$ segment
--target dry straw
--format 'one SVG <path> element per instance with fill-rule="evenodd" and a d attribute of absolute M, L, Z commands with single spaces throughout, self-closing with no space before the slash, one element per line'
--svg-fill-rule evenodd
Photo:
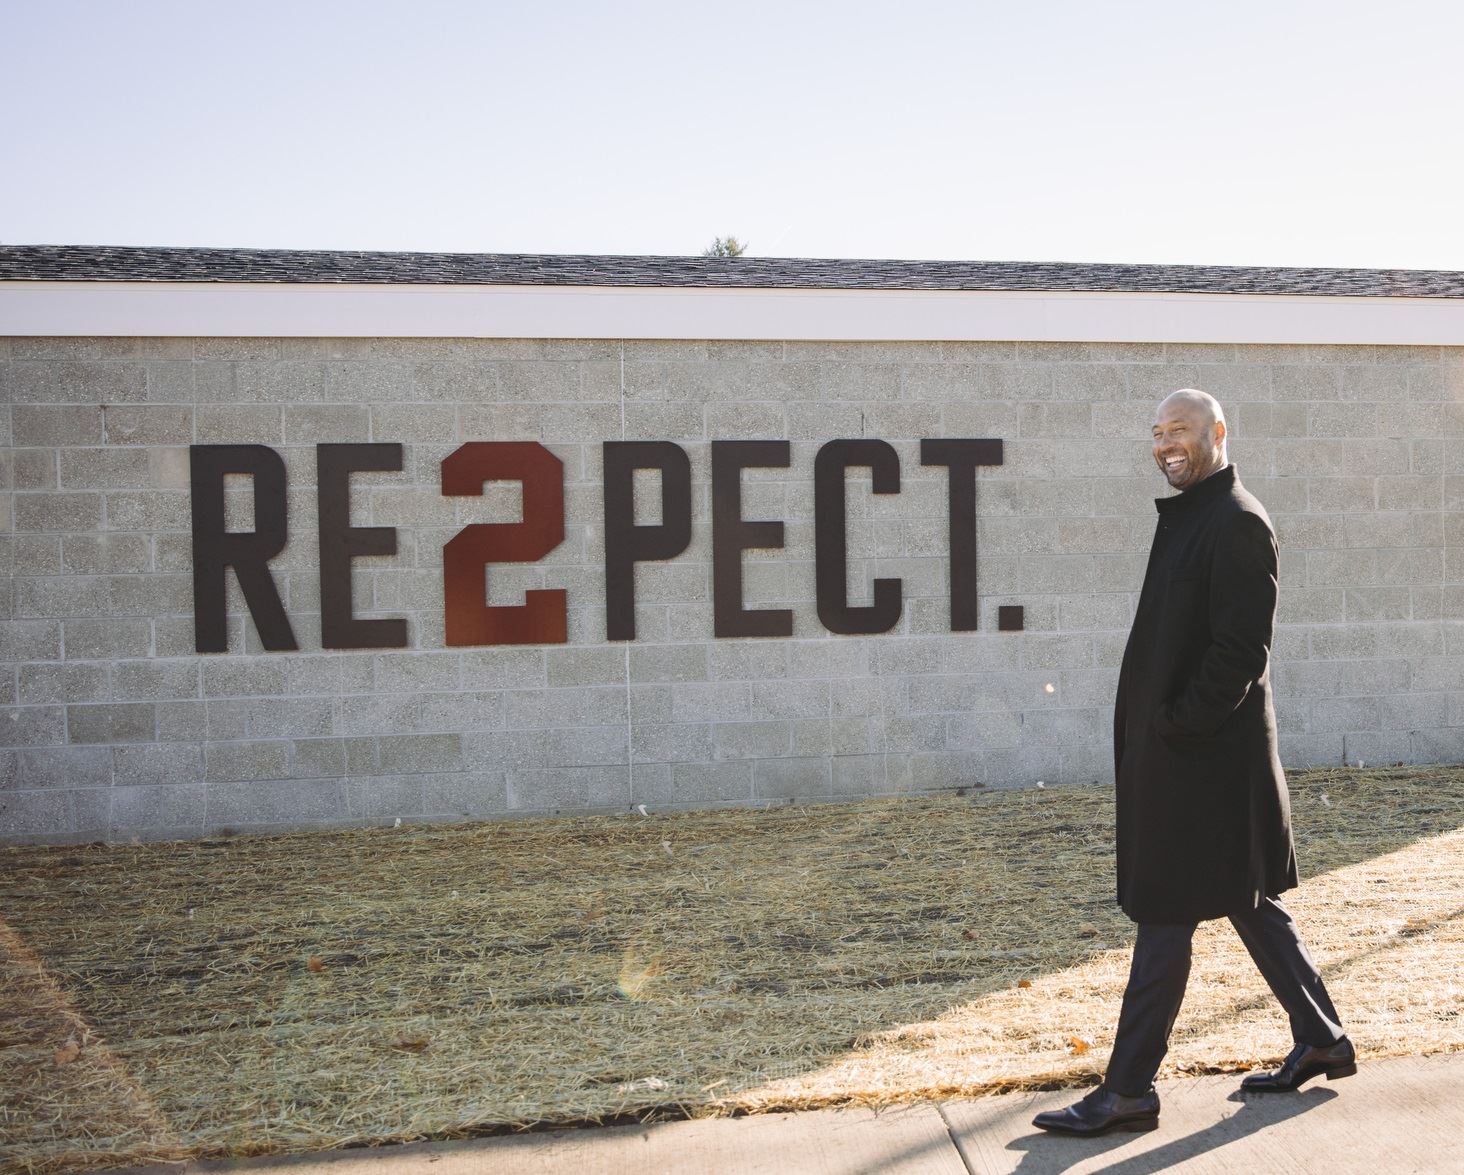
<path fill-rule="evenodd" d="M 15 849 L 0 859 L 0 1171 L 44 1172 L 168 1159 L 311 1150 L 637 1114 L 713 1114 L 846 1104 L 872 1105 L 1095 1080 L 1104 1067 L 1132 930 L 1112 904 L 1111 792 L 1098 788 L 1052 788 L 793 808 L 367 830 L 161 845 Z M 1298 773 L 1291 784 L 1305 884 L 1290 900 L 1364 1057 L 1464 1049 L 1464 768 Z M 1224 922 L 1201 928 L 1192 982 L 1166 1071 L 1238 1070 L 1276 1060 L 1289 1045 L 1285 1023 Z"/>

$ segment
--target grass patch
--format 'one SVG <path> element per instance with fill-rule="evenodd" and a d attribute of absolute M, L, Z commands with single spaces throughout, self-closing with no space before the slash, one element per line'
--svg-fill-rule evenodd
<path fill-rule="evenodd" d="M 705 1115 L 846 1104 L 872 1105 L 1096 1080 L 1105 1062 L 1127 966 L 1132 927 L 1113 904 L 1111 790 L 1072 787 L 791 808 L 413 827 L 166 844 L 0 849 L 0 1170 L 41 1172 L 172 1159 L 302 1151 L 636 1115 Z M 1464 767 L 1296 772 L 1290 779 L 1304 885 L 1288 899 L 1363 1057 L 1464 1049 Z M 1226 922 L 1197 934 L 1194 973 L 1165 1071 L 1215 1072 L 1273 1062 L 1290 1047 L 1285 1022 Z"/>

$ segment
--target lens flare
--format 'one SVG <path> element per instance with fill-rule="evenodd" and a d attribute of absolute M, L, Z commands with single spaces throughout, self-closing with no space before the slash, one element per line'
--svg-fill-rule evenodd
<path fill-rule="evenodd" d="M 653 958 L 648 961 L 642 960 L 634 949 L 627 949 L 624 955 L 617 984 L 617 988 L 624 998 L 632 1000 L 641 1000 L 649 998 L 649 988 L 653 981 L 662 975 L 663 967 L 659 956 Z"/>

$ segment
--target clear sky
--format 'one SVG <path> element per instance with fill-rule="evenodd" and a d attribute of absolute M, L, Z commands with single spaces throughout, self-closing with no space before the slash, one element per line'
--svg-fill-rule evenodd
<path fill-rule="evenodd" d="M 1464 269 L 1464 5 L 1455 0 L 1052 0 L 643 2 L 411 0 L 0 0 L 0 242 L 537 252 L 696 254 L 717 234 L 744 237 L 753 255 L 1367 266 Z"/>

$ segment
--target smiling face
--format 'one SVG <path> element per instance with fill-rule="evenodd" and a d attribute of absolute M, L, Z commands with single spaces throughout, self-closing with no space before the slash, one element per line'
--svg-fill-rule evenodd
<path fill-rule="evenodd" d="M 1169 395 L 1157 408 L 1152 431 L 1154 456 L 1157 464 L 1171 486 L 1181 491 L 1188 490 L 1226 465 L 1225 443 L 1226 427 L 1218 403 L 1205 393 L 1182 390 Z"/>

